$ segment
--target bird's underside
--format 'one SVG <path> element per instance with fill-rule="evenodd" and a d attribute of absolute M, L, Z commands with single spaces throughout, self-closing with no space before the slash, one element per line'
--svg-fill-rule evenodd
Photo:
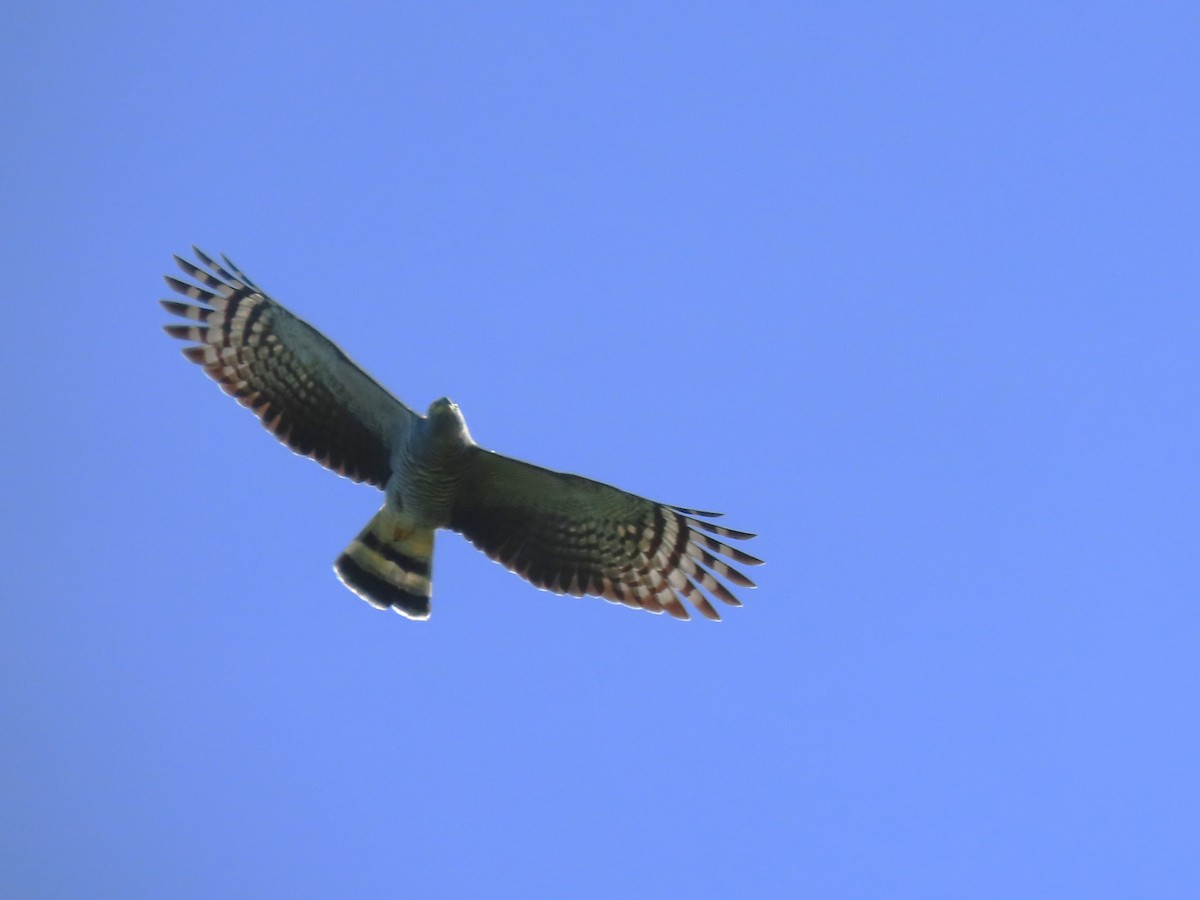
<path fill-rule="evenodd" d="M 194 303 L 162 300 L 164 308 L 188 322 L 164 326 L 169 335 L 191 342 L 182 352 L 243 405 L 253 410 L 266 427 L 290 448 L 355 481 L 367 482 L 385 491 L 385 504 L 337 561 L 335 569 L 345 585 L 371 603 L 421 620 L 429 616 L 434 531 L 440 527 L 459 532 L 487 555 L 540 588 L 562 594 L 599 596 L 610 601 L 687 620 L 686 600 L 708 619 L 720 619 L 712 601 L 741 605 L 725 583 L 752 588 L 754 583 L 731 564 L 758 565 L 762 561 L 724 542 L 754 537 L 712 523 L 719 514 L 661 504 L 584 477 L 556 472 L 482 449 L 472 442 L 457 406 L 444 399 L 434 403 L 425 417 L 415 413 L 370 377 L 330 340 L 275 301 L 223 256 L 223 265 L 193 247 L 200 266 L 175 256 L 177 264 L 196 284 L 166 276 L 168 286 Z"/>

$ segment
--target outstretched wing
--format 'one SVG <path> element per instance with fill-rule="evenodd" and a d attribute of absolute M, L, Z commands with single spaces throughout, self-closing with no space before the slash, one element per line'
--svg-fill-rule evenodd
<path fill-rule="evenodd" d="M 610 601 L 686 619 L 690 617 L 682 602 L 688 599 L 707 619 L 720 619 L 708 596 L 732 605 L 742 605 L 716 576 L 746 588 L 754 583 L 726 561 L 755 566 L 762 561 L 717 540 L 714 536 L 741 540 L 754 536 L 703 521 L 719 514 L 662 505 L 611 486 L 574 475 L 555 472 L 473 446 L 466 456 L 450 525 L 492 558 L 537 586 L 561 594 L 600 596 Z"/>
<path fill-rule="evenodd" d="M 203 306 L 162 299 L 164 309 L 196 324 L 163 326 L 171 336 L 197 343 L 182 350 L 187 359 L 197 363 L 229 394 L 256 413 L 264 425 L 295 452 L 311 457 L 344 477 L 382 487 L 390 476 L 392 442 L 417 416 L 362 370 L 330 340 L 268 296 L 224 256 L 225 267 L 193 247 L 202 267 L 175 256 L 178 266 L 203 288 L 166 275 L 166 283 L 174 290 Z"/>

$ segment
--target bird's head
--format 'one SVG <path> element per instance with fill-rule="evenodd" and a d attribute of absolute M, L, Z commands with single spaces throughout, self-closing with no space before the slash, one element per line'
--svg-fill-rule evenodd
<path fill-rule="evenodd" d="M 465 420 L 457 404 L 448 398 L 444 397 L 436 400 L 429 406 L 427 413 L 428 420 L 438 438 L 462 441 L 468 443 L 473 443 L 468 431 Z"/>

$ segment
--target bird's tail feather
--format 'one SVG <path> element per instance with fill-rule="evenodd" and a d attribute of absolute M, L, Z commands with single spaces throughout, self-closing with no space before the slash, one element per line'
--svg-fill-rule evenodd
<path fill-rule="evenodd" d="M 410 619 L 426 620 L 430 615 L 431 573 L 434 533 L 431 528 L 413 527 L 405 523 L 403 517 L 385 505 L 350 544 L 336 561 L 334 567 L 339 578 L 348 588 L 379 609 L 391 608 Z"/>

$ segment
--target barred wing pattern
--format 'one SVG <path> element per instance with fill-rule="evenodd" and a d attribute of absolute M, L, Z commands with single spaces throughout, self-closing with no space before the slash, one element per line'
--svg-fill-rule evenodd
<path fill-rule="evenodd" d="M 195 324 L 164 326 L 169 335 L 197 343 L 182 350 L 187 359 L 199 364 L 226 392 L 256 413 L 267 429 L 297 453 L 311 457 L 346 478 L 383 487 L 391 474 L 391 452 L 393 443 L 416 415 L 362 370 L 333 342 L 269 297 L 224 256 L 224 267 L 196 248 L 192 248 L 204 268 L 175 256 L 178 266 L 203 288 L 166 275 L 166 282 L 173 290 L 203 306 L 162 299 L 164 309 Z"/>
<path fill-rule="evenodd" d="M 742 605 L 716 575 L 738 586 L 753 587 L 753 582 L 719 556 L 742 565 L 759 565 L 762 561 L 718 540 L 714 536 L 738 540 L 754 536 L 703 521 L 721 514 L 663 505 L 596 481 L 553 471 L 475 447 L 466 455 L 451 526 L 492 558 L 537 586 L 561 594 L 600 596 L 610 601 L 687 620 L 690 616 L 682 601 L 687 599 L 705 618 L 720 619 L 708 596 L 733 606 Z"/>

